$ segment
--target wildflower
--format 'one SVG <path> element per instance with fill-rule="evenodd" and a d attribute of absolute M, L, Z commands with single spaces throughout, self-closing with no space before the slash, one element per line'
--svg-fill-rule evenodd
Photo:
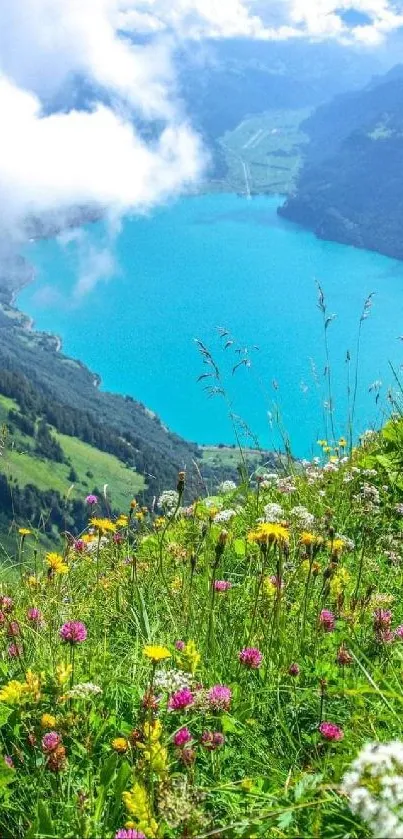
<path fill-rule="evenodd" d="M 320 614 L 319 619 L 320 624 L 322 628 L 323 628 L 325 632 L 330 632 L 334 630 L 335 624 L 335 617 L 333 613 L 329 610 L 323 609 Z"/>
<path fill-rule="evenodd" d="M 335 538 L 328 541 L 328 547 L 330 551 L 333 556 L 338 556 L 342 553 L 346 546 L 344 540 L 340 538 Z"/>
<path fill-rule="evenodd" d="M 180 666 L 183 670 L 192 674 L 196 672 L 201 657 L 199 653 L 193 640 L 189 640 L 184 647 L 180 652 L 180 654 L 177 658 Z"/>
<path fill-rule="evenodd" d="M 41 742 L 42 750 L 46 753 L 52 752 L 57 749 L 61 742 L 61 737 L 59 733 L 55 731 L 51 731 L 44 735 Z"/>
<path fill-rule="evenodd" d="M 129 747 L 129 743 L 128 742 L 125 738 L 121 737 L 118 737 L 113 739 L 111 744 L 113 749 L 119 754 L 123 754 L 127 752 Z"/>
<path fill-rule="evenodd" d="M 225 736 L 220 732 L 204 731 L 201 736 L 200 741 L 203 747 L 209 751 L 213 751 L 218 748 L 223 746 L 225 742 Z"/>
<path fill-rule="evenodd" d="M 40 580 L 34 575 L 29 575 L 27 579 L 27 582 L 30 588 L 38 588 L 40 585 Z"/>
<path fill-rule="evenodd" d="M 59 635 L 63 642 L 72 645 L 84 642 L 87 637 L 87 628 L 81 621 L 70 621 L 64 624 L 63 624 L 59 631 Z"/>
<path fill-rule="evenodd" d="M 374 615 L 374 628 L 375 632 L 379 632 L 383 630 L 388 630 L 390 627 L 392 619 L 392 614 L 391 610 L 385 610 L 380 608 L 375 610 Z"/>
<path fill-rule="evenodd" d="M 126 829 L 120 829 L 115 833 L 114 839 L 146 839 L 146 835 L 141 831 L 131 828 Z"/>
<path fill-rule="evenodd" d="M 25 699 L 26 695 L 26 683 L 21 682 L 16 680 L 12 680 L 0 690 L 0 702 L 12 705 L 17 705 L 21 703 Z"/>
<path fill-rule="evenodd" d="M 11 597 L 5 596 L 7 595 L 4 595 L 0 596 L 0 607 L 5 614 L 6 614 L 10 613 L 13 609 L 14 605 L 14 602 Z"/>
<path fill-rule="evenodd" d="M 63 745 L 59 744 L 55 750 L 50 752 L 48 756 L 46 765 L 49 770 L 55 772 L 59 772 L 64 768 L 66 760 L 66 751 Z"/>
<path fill-rule="evenodd" d="M 94 494 L 90 494 L 86 497 L 85 501 L 88 505 L 92 506 L 97 504 L 98 503 L 98 499 L 96 495 Z"/>
<path fill-rule="evenodd" d="M 309 530 L 313 526 L 315 519 L 314 515 L 309 512 L 306 507 L 300 505 L 293 507 L 290 511 L 290 516 L 297 526 L 302 528 L 305 530 Z"/>
<path fill-rule="evenodd" d="M 30 529 L 21 527 L 18 530 L 19 535 L 23 538 L 27 537 L 27 536 L 31 535 L 32 531 Z"/>
<path fill-rule="evenodd" d="M 401 625 L 397 627 L 396 628 L 394 631 L 395 636 L 398 638 L 402 640 L 403 638 L 403 625 Z"/>
<path fill-rule="evenodd" d="M 56 717 L 51 714 L 46 713 L 42 715 L 40 723 L 42 729 L 51 729 L 55 727 L 56 725 Z"/>
<path fill-rule="evenodd" d="M 119 527 L 125 527 L 129 524 L 129 519 L 127 515 L 125 515 L 121 514 L 117 519 L 115 524 Z"/>
<path fill-rule="evenodd" d="M 87 699 L 92 696 L 101 695 L 103 692 L 101 688 L 97 685 L 88 681 L 87 683 L 83 683 L 77 684 L 66 693 L 66 698 L 73 699 Z"/>
<path fill-rule="evenodd" d="M 228 581 L 222 580 L 216 580 L 214 583 L 214 587 L 215 591 L 222 592 L 220 593 L 225 592 L 231 589 L 232 587 L 232 583 Z"/>
<path fill-rule="evenodd" d="M 163 510 L 165 514 L 169 515 L 174 512 L 177 507 L 179 503 L 179 493 L 174 490 L 167 490 L 169 491 L 164 491 L 158 499 L 157 506 Z"/>
<path fill-rule="evenodd" d="M 168 702 L 168 710 L 173 711 L 178 711 L 185 710 L 193 704 L 194 700 L 194 696 L 192 692 L 189 688 L 185 687 L 172 694 Z"/>
<path fill-rule="evenodd" d="M 109 532 L 113 533 L 116 529 L 116 525 L 109 519 L 105 518 L 97 518 L 95 517 L 90 519 L 90 525 L 96 530 L 100 533 L 104 534 Z"/>
<path fill-rule="evenodd" d="M 50 573 L 57 574 L 63 574 L 68 573 L 68 566 L 62 556 L 55 552 L 47 553 L 45 558 L 49 569 Z"/>
<path fill-rule="evenodd" d="M 14 620 L 15 621 L 10 621 L 7 627 L 7 635 L 10 637 L 16 637 L 20 635 L 21 634 L 20 629 L 20 627 L 18 621 Z"/>
<path fill-rule="evenodd" d="M 56 679 L 59 685 L 62 686 L 68 681 L 72 672 L 72 666 L 70 663 L 68 664 L 61 663 L 56 666 Z"/>
<path fill-rule="evenodd" d="M 8 768 L 12 769 L 15 768 L 13 758 L 9 755 L 5 755 L 4 757 L 4 761 Z"/>
<path fill-rule="evenodd" d="M 258 648 L 244 648 L 239 654 L 238 658 L 239 658 L 240 663 L 249 669 L 258 669 L 261 665 L 263 658 L 262 654 Z"/>
<path fill-rule="evenodd" d="M 143 649 L 143 653 L 145 657 L 149 658 L 152 662 L 156 663 L 171 657 L 171 653 L 166 647 L 157 645 L 146 645 Z"/>
<path fill-rule="evenodd" d="M 177 640 L 175 643 L 175 648 L 179 651 L 180 651 L 184 650 L 185 646 L 185 642 L 182 640 Z"/>
<path fill-rule="evenodd" d="M 279 523 L 284 517 L 284 511 L 280 504 L 274 503 L 269 503 L 264 507 L 264 511 L 265 521 L 268 523 Z"/>
<path fill-rule="evenodd" d="M 326 740 L 331 741 L 338 741 L 344 738 L 344 733 L 342 729 L 337 725 L 331 722 L 323 721 L 319 726 L 319 731 Z"/>
<path fill-rule="evenodd" d="M 217 490 L 219 495 L 220 494 L 227 494 L 235 491 L 237 488 L 236 484 L 231 480 L 227 480 L 220 483 Z"/>
<path fill-rule="evenodd" d="M 403 790 L 403 743 L 398 741 L 387 743 L 370 743 L 365 745 L 344 776 L 342 784 L 342 790 L 349 800 L 349 806 L 354 815 L 360 816 L 368 825 L 374 837 L 390 837 L 390 839 L 401 839 L 403 832 L 403 814 L 402 810 Z"/>
<path fill-rule="evenodd" d="M 86 546 L 86 542 L 82 539 L 76 539 L 73 543 L 73 549 L 78 553 L 80 553 L 84 551 Z"/>
<path fill-rule="evenodd" d="M 350 665 L 352 663 L 353 659 L 347 649 L 343 646 L 341 646 L 338 651 L 336 659 L 337 663 L 342 666 Z"/>
<path fill-rule="evenodd" d="M 23 651 L 21 647 L 15 643 L 11 643 L 13 644 L 10 644 L 7 651 L 10 658 L 17 658 L 21 657 Z"/>
<path fill-rule="evenodd" d="M 39 609 L 35 607 L 32 607 L 27 610 L 27 619 L 34 624 L 39 625 L 43 622 L 43 618 L 42 613 Z"/>
<path fill-rule="evenodd" d="M 330 592 L 332 597 L 336 598 L 340 596 L 343 592 L 350 579 L 350 575 L 346 568 L 339 568 L 332 578 L 330 582 Z"/>
<path fill-rule="evenodd" d="M 180 756 L 185 765 L 191 766 L 195 761 L 196 759 L 196 752 L 194 749 L 190 748 L 185 748 L 181 751 Z"/>
<path fill-rule="evenodd" d="M 147 790 L 143 785 L 136 781 L 133 785 L 132 789 L 123 793 L 122 797 L 125 807 L 137 822 L 137 825 L 140 831 L 145 831 L 148 839 L 153 839 L 157 835 L 158 825 L 156 821 L 152 816 L 152 809 L 148 797 Z"/>
<path fill-rule="evenodd" d="M 178 730 L 175 734 L 173 738 L 173 742 L 176 747 L 181 748 L 192 740 L 192 735 L 190 731 L 187 727 L 183 727 Z"/>
<path fill-rule="evenodd" d="M 295 662 L 291 664 L 290 665 L 288 669 L 288 674 L 293 677 L 297 677 L 300 673 L 300 667 L 297 662 L 296 664 Z"/>
<path fill-rule="evenodd" d="M 209 704 L 210 710 L 219 712 L 220 711 L 228 711 L 230 706 L 232 697 L 231 689 L 224 685 L 218 684 L 209 689 L 207 693 L 207 700 Z"/>
<path fill-rule="evenodd" d="M 221 523 L 225 523 L 230 522 L 232 518 L 236 517 L 236 511 L 232 509 L 227 509 L 229 510 L 224 510 L 220 511 L 213 516 L 213 522 L 218 524 Z"/>
<path fill-rule="evenodd" d="M 154 686 L 157 690 L 161 690 L 171 694 L 183 688 L 190 688 L 190 681 L 189 674 L 180 670 L 171 669 L 167 670 L 157 671 L 154 677 Z"/>
<path fill-rule="evenodd" d="M 266 545 L 275 543 L 282 545 L 288 545 L 289 539 L 289 534 L 287 529 L 283 525 L 267 523 L 263 523 L 258 526 L 256 530 L 249 532 L 248 537 L 248 541 L 255 542 L 262 545 Z"/>

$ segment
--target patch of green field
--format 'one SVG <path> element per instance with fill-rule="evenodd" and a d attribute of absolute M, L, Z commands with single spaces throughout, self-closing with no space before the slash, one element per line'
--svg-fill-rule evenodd
<path fill-rule="evenodd" d="M 248 117 L 234 130 L 225 134 L 220 141 L 228 167 L 228 173 L 224 181 L 215 183 L 216 188 L 229 189 L 243 194 L 276 193 L 287 194 L 292 190 L 300 168 L 302 149 L 308 138 L 301 130 L 300 126 L 311 112 L 307 109 L 271 111 Z"/>
<path fill-rule="evenodd" d="M 242 464 L 242 457 L 238 448 L 224 447 L 202 447 L 202 463 L 211 467 L 217 468 L 219 467 L 232 469 L 236 469 L 238 465 Z M 265 462 L 266 457 L 266 453 L 262 452 L 243 450 L 243 456 L 249 468 L 255 468 Z"/>

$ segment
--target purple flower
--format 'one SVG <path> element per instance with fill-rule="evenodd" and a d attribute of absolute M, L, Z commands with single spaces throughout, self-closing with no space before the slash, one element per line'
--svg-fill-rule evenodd
<path fill-rule="evenodd" d="M 82 622 L 76 621 L 69 621 L 62 626 L 59 631 L 59 634 L 63 642 L 73 645 L 86 641 L 87 636 L 87 628 Z"/>
<path fill-rule="evenodd" d="M 86 544 L 82 539 L 78 539 L 73 542 L 73 547 L 75 551 L 80 553 L 84 551 L 86 546 Z"/>
<path fill-rule="evenodd" d="M 187 727 L 183 727 L 177 731 L 173 738 L 174 745 L 178 747 L 178 748 L 182 748 L 188 743 L 192 740 L 192 735 L 190 731 Z"/>
<path fill-rule="evenodd" d="M 325 632 L 331 632 L 334 630 L 335 622 L 335 617 L 333 613 L 329 610 L 323 609 L 320 614 L 319 621 L 321 626 Z"/>
<path fill-rule="evenodd" d="M 210 710 L 219 712 L 222 711 L 227 711 L 230 707 L 232 696 L 231 689 L 224 685 L 218 684 L 210 688 L 207 694 L 207 698 L 210 708 Z"/>
<path fill-rule="evenodd" d="M 175 648 L 179 651 L 183 651 L 185 647 L 186 646 L 184 641 L 182 640 L 177 640 L 175 643 Z"/>
<path fill-rule="evenodd" d="M 333 741 L 338 741 L 344 738 L 344 733 L 342 729 L 338 725 L 327 721 L 323 721 L 319 726 L 319 731 L 326 740 Z"/>
<path fill-rule="evenodd" d="M 8 654 L 10 658 L 19 658 L 22 654 L 22 648 L 18 645 L 14 643 L 13 643 L 9 645 L 8 650 Z"/>
<path fill-rule="evenodd" d="M 395 636 L 400 639 L 403 639 L 403 625 L 397 626 L 394 632 Z"/>
<path fill-rule="evenodd" d="M 121 829 L 116 832 L 114 839 L 146 839 L 145 834 L 141 831 L 131 828 L 126 829 Z"/>
<path fill-rule="evenodd" d="M 10 637 L 15 637 L 20 635 L 20 627 L 18 621 L 10 621 L 7 628 L 7 635 Z"/>
<path fill-rule="evenodd" d="M 14 763 L 13 758 L 9 755 L 5 755 L 4 757 L 4 761 L 6 765 L 10 768 L 14 768 Z"/>
<path fill-rule="evenodd" d="M 263 656 L 259 649 L 251 647 L 253 648 L 245 648 L 240 652 L 238 657 L 241 664 L 250 669 L 258 669 L 262 662 Z"/>
<path fill-rule="evenodd" d="M 196 752 L 194 749 L 190 748 L 185 748 L 181 751 L 180 756 L 185 765 L 191 765 L 195 762 L 196 756 Z"/>
<path fill-rule="evenodd" d="M 46 753 L 54 752 L 61 743 L 61 737 L 59 733 L 55 731 L 50 731 L 43 736 L 42 741 L 42 750 Z"/>
<path fill-rule="evenodd" d="M 40 624 L 42 621 L 42 617 L 43 619 L 42 613 L 38 608 L 34 607 L 27 609 L 27 619 L 33 623 Z"/>
<path fill-rule="evenodd" d="M 14 604 L 12 598 L 4 595 L 0 597 L 0 606 L 3 612 L 8 613 L 12 611 Z"/>
<path fill-rule="evenodd" d="M 390 628 L 391 623 L 392 619 L 392 613 L 390 610 L 376 609 L 374 613 L 374 630 L 377 632 Z"/>
<path fill-rule="evenodd" d="M 92 494 L 89 494 L 86 498 L 85 500 L 88 505 L 92 506 L 97 504 L 98 503 L 98 499 L 96 495 Z"/>
<path fill-rule="evenodd" d="M 200 742 L 207 750 L 212 751 L 224 745 L 225 739 L 224 735 L 220 732 L 204 731 L 201 737 Z"/>
<path fill-rule="evenodd" d="M 221 592 L 225 592 L 231 589 L 232 587 L 232 583 L 228 581 L 224 580 L 218 580 L 214 582 L 214 587 L 215 591 Z"/>
<path fill-rule="evenodd" d="M 194 701 L 194 697 L 192 692 L 188 687 L 184 687 L 171 695 L 168 704 L 168 709 L 174 711 L 180 711 L 185 709 L 192 705 Z"/>
<path fill-rule="evenodd" d="M 288 669 L 288 674 L 293 677 L 297 677 L 300 673 L 300 667 L 297 662 L 296 664 L 295 662 L 291 664 L 290 665 Z"/>

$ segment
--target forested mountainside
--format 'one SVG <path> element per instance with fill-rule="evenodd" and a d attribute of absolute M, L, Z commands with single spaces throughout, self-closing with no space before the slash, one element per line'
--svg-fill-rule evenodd
<path fill-rule="evenodd" d="M 291 195 L 280 212 L 285 217 L 311 228 L 320 237 L 374 250 L 399 259 L 403 259 L 403 66 L 397 66 L 385 76 L 376 78 L 361 91 L 338 96 L 330 103 L 320 107 L 301 125 L 310 142 L 305 148 L 305 162 L 300 173 L 295 193 Z"/>

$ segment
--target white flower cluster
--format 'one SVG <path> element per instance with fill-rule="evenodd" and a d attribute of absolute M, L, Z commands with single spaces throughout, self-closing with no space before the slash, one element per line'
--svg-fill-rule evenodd
<path fill-rule="evenodd" d="M 98 552 L 98 545 L 100 550 L 105 547 L 108 543 L 108 539 L 106 536 L 102 536 L 99 540 L 97 538 L 85 544 L 85 552 L 90 554 Z"/>
<path fill-rule="evenodd" d="M 373 485 L 368 483 L 364 483 L 361 490 L 360 495 L 361 500 L 368 503 L 370 506 L 374 505 L 376 506 L 380 504 L 380 497 L 378 489 Z"/>
<path fill-rule="evenodd" d="M 163 511 L 168 513 L 173 512 L 176 508 L 178 503 L 179 497 L 178 492 L 174 490 L 167 490 L 162 493 L 158 500 L 158 507 L 162 509 Z"/>
<path fill-rule="evenodd" d="M 161 670 L 156 672 L 153 683 L 156 690 L 162 691 L 171 694 L 181 689 L 190 687 L 191 683 L 191 676 L 183 671 L 171 669 Z"/>
<path fill-rule="evenodd" d="M 221 494 L 225 494 L 230 493 L 236 490 L 237 489 L 237 485 L 231 480 L 226 480 L 221 483 L 218 487 L 218 493 Z"/>
<path fill-rule="evenodd" d="M 342 791 L 348 796 L 350 809 L 355 815 L 359 815 L 368 825 L 375 837 L 388 837 L 388 839 L 403 839 L 403 742 L 395 741 L 384 744 L 370 743 L 364 747 L 343 778 Z"/>
<path fill-rule="evenodd" d="M 103 693 L 102 689 L 97 685 L 93 683 L 90 682 L 86 683 L 81 683 L 76 685 L 72 688 L 66 694 L 67 698 L 83 699 L 87 699 L 92 696 L 99 695 Z"/>
<path fill-rule="evenodd" d="M 268 504 L 264 507 L 264 512 L 265 516 L 264 520 L 268 523 L 276 523 L 280 521 L 284 518 L 284 512 L 282 507 L 278 504 L 273 502 Z"/>
<path fill-rule="evenodd" d="M 216 514 L 213 519 L 213 523 L 225 523 L 230 522 L 232 518 L 236 516 L 236 511 L 232 509 L 224 509 Z"/>
<path fill-rule="evenodd" d="M 295 491 L 296 491 L 296 487 L 292 476 L 282 478 L 278 478 L 277 483 L 277 489 L 284 494 L 290 494 Z"/>
<path fill-rule="evenodd" d="M 308 511 L 306 507 L 302 505 L 297 505 L 290 510 L 290 517 L 298 527 L 308 530 L 314 525 L 315 519 L 314 515 Z"/>

